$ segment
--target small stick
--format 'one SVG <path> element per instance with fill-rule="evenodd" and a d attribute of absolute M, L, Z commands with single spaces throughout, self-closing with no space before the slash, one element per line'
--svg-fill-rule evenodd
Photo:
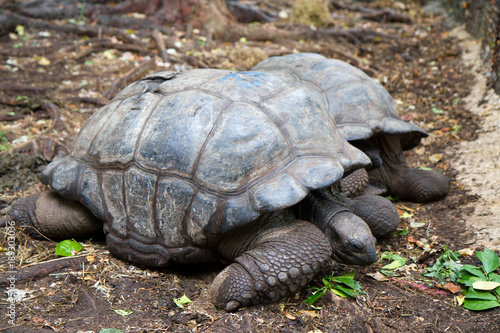
<path fill-rule="evenodd" d="M 154 40 L 156 44 L 159 51 L 160 57 L 161 57 L 163 62 L 166 63 L 170 60 L 169 59 L 166 49 L 165 42 L 163 38 L 163 34 L 157 29 L 154 29 L 152 33 L 152 37 Z"/>
<path fill-rule="evenodd" d="M 155 66 L 155 59 L 147 59 L 149 60 L 144 60 L 139 63 L 139 66 L 134 68 L 129 71 L 122 77 L 114 81 L 109 88 L 103 95 L 110 100 L 118 93 L 118 91 L 125 87 L 125 85 L 144 76 L 145 73 Z"/>
<path fill-rule="evenodd" d="M 53 119 L 54 123 L 54 129 L 58 131 L 58 132 L 62 131 L 66 129 L 66 127 L 62 121 L 60 116 L 60 112 L 58 107 L 54 104 L 50 102 L 44 102 L 40 105 L 42 109 L 48 112 L 50 118 Z"/>
<path fill-rule="evenodd" d="M 14 274 L 16 283 L 23 282 L 30 279 L 37 278 L 41 278 L 57 270 L 69 267 L 76 268 L 74 269 L 81 267 L 82 264 L 88 264 L 87 258 L 82 256 L 83 257 L 70 257 L 55 261 L 43 262 L 36 265 L 21 269 L 12 273 L 5 273 L 0 276 L 0 286 L 2 286 L 10 283 L 10 279 Z"/>

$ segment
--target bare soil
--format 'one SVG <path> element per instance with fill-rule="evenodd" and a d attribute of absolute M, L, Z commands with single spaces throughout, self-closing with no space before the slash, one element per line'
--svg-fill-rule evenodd
<path fill-rule="evenodd" d="M 500 309 L 473 313 L 455 304 L 455 294 L 438 288 L 436 281 L 421 275 L 437 258 L 442 248 L 482 250 L 486 247 L 499 251 L 499 141 L 498 98 L 492 94 L 484 94 L 483 68 L 473 66 L 479 62 L 476 43 L 445 24 L 442 16 L 428 12 L 411 3 L 380 1 L 365 6 L 386 6 L 411 18 L 411 23 L 363 20 L 358 12 L 332 9 L 334 27 L 363 28 L 383 36 L 357 41 L 350 36 L 273 42 L 246 40 L 232 42 L 206 41 L 194 30 L 184 39 L 186 28 L 170 27 L 166 37 L 169 59 L 161 59 L 149 28 L 134 27 L 133 33 L 141 42 L 139 46 L 108 31 L 101 36 L 89 38 L 70 30 L 32 28 L 0 35 L 0 149 L 6 151 L 0 155 L 0 210 L 18 197 L 41 189 L 35 176 L 53 156 L 67 147 L 86 119 L 110 97 L 110 87 L 123 85 L 121 78 L 132 80 L 157 70 L 205 67 L 248 70 L 265 57 L 299 51 L 315 52 L 350 62 L 381 82 L 397 101 L 401 119 L 414 122 L 431 133 L 421 146 L 407 153 L 409 164 L 439 170 L 451 178 L 451 191 L 444 200 L 427 204 L 395 202 L 397 208 L 408 217 L 401 219 L 400 228 L 409 232 L 378 241 L 378 251 L 398 254 L 409 259 L 408 264 L 385 282 L 371 278 L 388 262 L 382 260 L 368 267 L 350 267 L 333 263 L 323 273 L 336 275 L 354 271 L 365 293 L 355 299 L 345 299 L 328 292 L 317 304 L 321 309 L 313 309 L 303 301 L 312 293 L 306 289 L 281 303 L 247 308 L 234 313 L 215 310 L 206 293 L 207 287 L 223 266 L 210 264 L 154 270 L 117 259 L 107 252 L 101 235 L 81 241 L 84 249 L 73 258 L 59 258 L 53 254 L 57 242 L 33 240 L 18 229 L 16 233 L 16 288 L 22 297 L 15 305 L 14 326 L 7 316 L 6 272 L 10 270 L 7 253 L 7 230 L 0 231 L 0 246 L 1 298 L 0 332 L 98 332 L 107 328 L 121 329 L 125 332 L 476 332 L 500 332 Z M 289 31 L 305 28 L 282 21 L 263 25 L 271 29 L 278 26 Z M 290 10 L 288 1 L 270 1 L 271 11 Z M 181 309 L 173 300 L 185 295 L 193 301 Z M 141 15 L 126 14 L 123 19 L 144 19 Z M 477 257 L 463 258 L 466 263 L 478 264 Z M 311 286 L 321 286 L 321 275 L 311 282 Z M 68 20 L 52 20 L 50 24 L 63 24 Z M 52 109 L 44 101 L 56 106 Z"/>

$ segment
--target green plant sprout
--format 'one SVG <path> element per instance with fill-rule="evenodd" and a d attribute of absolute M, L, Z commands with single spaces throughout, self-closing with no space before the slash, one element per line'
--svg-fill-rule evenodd
<path fill-rule="evenodd" d="M 423 276 L 437 278 L 442 285 L 447 281 L 455 282 L 459 283 L 467 288 L 462 290 L 463 296 L 457 297 L 459 305 L 463 305 L 467 309 L 477 311 L 500 307 L 500 276 L 494 272 L 500 267 L 500 261 L 498 255 L 493 251 L 489 249 L 482 251 L 477 251 L 476 255 L 483 265 L 479 267 L 467 264 L 463 265 L 459 262 L 460 254 L 450 250 L 445 246 L 444 251 L 433 266 L 426 268 L 428 273 L 424 273 Z"/>
<path fill-rule="evenodd" d="M 314 290 L 313 294 L 304 302 L 308 303 L 313 309 L 320 309 L 323 308 L 313 305 L 320 298 L 329 290 L 339 296 L 347 298 L 349 297 L 356 298 L 359 294 L 363 293 L 361 285 L 356 281 L 354 279 L 355 273 L 351 272 L 340 276 L 332 276 L 328 275 L 323 277 L 322 282 L 324 286 L 322 288 L 313 286 L 308 288 L 310 290 Z"/>
<path fill-rule="evenodd" d="M 185 294 L 179 298 L 174 298 L 173 300 L 177 307 L 184 309 L 184 306 L 190 304 L 191 302 L 191 301 Z"/>
<path fill-rule="evenodd" d="M 440 255 L 438 259 L 433 266 L 425 268 L 428 273 L 424 273 L 423 276 L 435 278 L 439 279 L 440 283 L 444 284 L 446 279 L 448 279 L 452 282 L 458 282 L 461 277 L 461 268 L 462 266 L 459 261 L 460 255 L 458 252 L 454 252 L 448 249 L 447 246 L 443 246 L 444 252 Z"/>
<path fill-rule="evenodd" d="M 480 268 L 472 265 L 463 265 L 461 268 L 461 276 L 460 283 L 468 287 L 464 294 L 465 298 L 463 304 L 464 308 L 471 310 L 477 311 L 500 307 L 500 275 L 493 273 L 500 267 L 498 255 L 490 249 L 486 249 L 475 253 L 483 265 Z"/>

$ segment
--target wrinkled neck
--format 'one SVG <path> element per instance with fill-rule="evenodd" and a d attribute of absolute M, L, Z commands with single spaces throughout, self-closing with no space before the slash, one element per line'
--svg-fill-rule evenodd
<path fill-rule="evenodd" d="M 335 191 L 327 188 L 323 189 L 311 191 L 301 202 L 292 208 L 292 210 L 298 219 L 302 219 L 310 222 L 316 225 L 321 230 L 326 233 L 335 223 L 337 215 L 344 212 L 349 212 L 347 205 L 348 199 Z"/>

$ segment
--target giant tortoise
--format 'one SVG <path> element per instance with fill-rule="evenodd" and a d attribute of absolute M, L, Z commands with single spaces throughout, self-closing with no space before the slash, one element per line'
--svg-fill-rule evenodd
<path fill-rule="evenodd" d="M 217 307 L 230 311 L 252 304 L 274 302 L 297 291 L 311 279 L 331 257 L 345 263 L 369 264 L 376 260 L 375 240 L 365 222 L 347 210 L 331 191 L 322 190 L 336 183 L 345 174 L 369 164 L 370 158 L 341 138 L 321 92 L 307 85 L 291 85 L 280 77 L 270 73 L 225 71 L 205 69 L 181 73 L 159 72 L 127 86 L 106 106 L 95 113 L 82 128 L 69 155 L 53 160 L 40 175 L 40 180 L 51 189 L 18 200 L 8 209 L 4 224 L 9 218 L 50 237 L 61 238 L 81 236 L 103 228 L 106 235 L 106 244 L 112 254 L 136 263 L 159 267 L 168 265 L 220 261 L 230 263 L 215 279 L 209 290 Z"/>
<path fill-rule="evenodd" d="M 316 86 L 322 91 L 340 132 L 345 139 L 365 152 L 372 160 L 372 169 L 369 173 L 370 183 L 382 194 L 387 192 L 404 200 L 416 202 L 426 202 L 442 199 L 449 192 L 449 179 L 441 173 L 431 170 L 422 170 L 409 167 L 402 150 L 409 150 L 418 145 L 423 137 L 429 136 L 424 130 L 409 122 L 402 121 L 398 115 L 394 100 L 383 86 L 360 70 L 340 60 L 330 59 L 315 53 L 299 53 L 268 58 L 252 69 L 259 72 L 270 72 L 284 77 L 290 82 L 298 81 Z"/>

